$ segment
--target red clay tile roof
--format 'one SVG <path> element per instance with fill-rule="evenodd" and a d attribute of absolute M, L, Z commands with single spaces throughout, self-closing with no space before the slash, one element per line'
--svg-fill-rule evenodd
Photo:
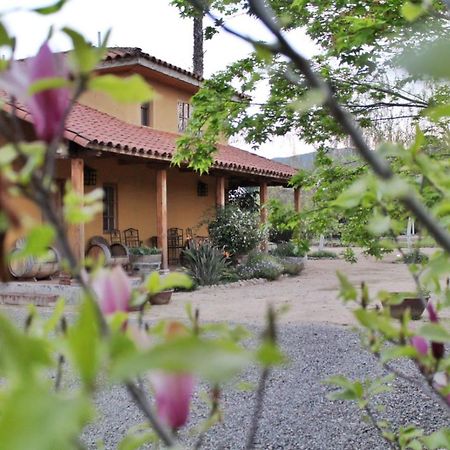
<path fill-rule="evenodd" d="M 169 161 L 176 150 L 176 141 L 180 135 L 126 123 L 114 117 L 82 104 L 76 104 L 70 115 L 66 124 L 65 138 L 78 144 L 82 147 L 145 158 L 152 160 L 162 160 Z M 294 168 L 229 145 L 218 145 L 218 150 L 214 157 L 213 167 L 234 172 L 249 173 L 277 180 L 285 184 L 296 172 Z M 31 122 L 31 117 L 23 107 L 19 106 L 17 110 L 18 117 Z"/>
<path fill-rule="evenodd" d="M 107 62 L 112 61 L 121 61 L 132 60 L 136 58 L 142 58 L 163 67 L 165 67 L 185 75 L 194 79 L 200 82 L 204 81 L 203 77 L 190 71 L 183 69 L 172 64 L 157 58 L 142 51 L 142 49 L 137 47 L 109 47 L 103 61 Z"/>

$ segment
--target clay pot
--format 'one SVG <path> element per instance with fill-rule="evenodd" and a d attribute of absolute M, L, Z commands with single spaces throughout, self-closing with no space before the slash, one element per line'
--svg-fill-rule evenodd
<path fill-rule="evenodd" d="M 160 292 L 160 293 L 149 296 L 149 300 L 150 304 L 155 305 L 164 305 L 169 303 L 173 292 L 173 290 L 168 290 L 166 291 Z"/>
<path fill-rule="evenodd" d="M 424 312 L 426 305 L 429 299 L 429 295 L 424 297 L 425 305 L 420 297 L 406 297 L 398 304 L 393 305 L 389 305 L 391 317 L 398 319 L 402 319 L 403 316 L 407 309 L 409 308 L 411 312 L 411 318 L 414 320 L 419 320 Z"/>

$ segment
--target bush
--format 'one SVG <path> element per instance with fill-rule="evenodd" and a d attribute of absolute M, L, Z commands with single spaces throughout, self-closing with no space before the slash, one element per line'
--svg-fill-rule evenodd
<path fill-rule="evenodd" d="M 314 259 L 337 259 L 338 257 L 338 255 L 334 252 L 323 250 L 321 251 L 316 251 L 308 254 L 308 257 Z"/>
<path fill-rule="evenodd" d="M 223 248 L 232 256 L 245 254 L 256 248 L 263 238 L 263 234 L 259 225 L 259 215 L 250 211 L 243 210 L 235 206 L 228 206 L 218 209 L 215 218 L 209 221 L 208 228 L 210 238 L 214 245 L 219 248 Z"/>
<path fill-rule="evenodd" d="M 425 253 L 423 253 L 416 249 L 411 252 L 407 253 L 403 258 L 403 262 L 406 264 L 419 264 L 428 262 L 429 258 Z"/>
<path fill-rule="evenodd" d="M 211 285 L 220 283 L 226 276 L 228 272 L 228 262 L 222 251 L 208 242 L 204 242 L 200 244 L 192 243 L 189 249 L 183 250 L 183 258 L 184 264 L 187 269 L 190 276 L 200 285 Z"/>
<path fill-rule="evenodd" d="M 280 257 L 301 257 L 306 255 L 309 250 L 309 244 L 307 240 L 294 240 L 287 242 L 283 242 L 278 244 L 276 249 L 271 253 L 274 255 Z"/>
<path fill-rule="evenodd" d="M 299 230 L 300 224 L 300 215 L 291 207 L 282 203 L 280 200 L 270 200 L 266 206 L 268 210 L 268 220 L 270 228 L 269 233 L 269 240 L 276 243 L 289 241 L 293 237 L 294 233 Z"/>
<path fill-rule="evenodd" d="M 284 261 L 282 261 L 283 269 L 283 274 L 286 274 L 290 276 L 295 276 L 300 274 L 303 269 L 303 264 L 295 263 Z"/>
<path fill-rule="evenodd" d="M 352 264 L 357 262 L 358 261 L 356 255 L 351 247 L 347 247 L 342 253 L 344 260 Z"/>
<path fill-rule="evenodd" d="M 129 247 L 128 250 L 129 250 L 129 254 L 139 256 L 152 255 L 161 254 L 161 250 L 159 248 L 153 247 L 143 246 L 139 246 L 141 247 Z"/>
<path fill-rule="evenodd" d="M 284 271 L 284 267 L 280 260 L 265 253 L 255 252 L 250 254 L 247 263 L 238 267 L 237 272 L 240 278 L 243 279 L 262 278 L 273 281 L 279 278 Z"/>

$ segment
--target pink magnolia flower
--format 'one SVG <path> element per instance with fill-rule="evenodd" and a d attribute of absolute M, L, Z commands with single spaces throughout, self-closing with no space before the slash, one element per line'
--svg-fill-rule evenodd
<path fill-rule="evenodd" d="M 112 270 L 102 269 L 96 275 L 92 282 L 92 287 L 98 298 L 101 311 L 106 315 L 121 311 L 127 312 L 129 308 L 129 303 L 131 298 L 132 290 L 131 281 L 121 266 L 115 266 Z"/>
<path fill-rule="evenodd" d="M 443 372 L 438 372 L 434 374 L 433 379 L 433 387 L 438 390 L 441 391 L 439 390 L 447 389 L 449 381 L 449 378 L 447 374 Z M 450 405 L 450 394 L 444 394 L 445 395 L 444 397 L 447 403 Z"/>
<path fill-rule="evenodd" d="M 69 90 L 64 87 L 46 89 L 30 95 L 29 89 L 32 84 L 38 81 L 51 78 L 68 78 L 68 71 L 63 63 L 63 59 L 52 53 L 46 41 L 41 47 L 38 53 L 35 57 L 22 62 L 14 61 L 9 70 L 0 75 L 0 87 L 10 95 L 25 103 L 32 117 L 35 130 L 38 138 L 50 143 L 56 137 L 60 131 L 66 110 L 69 104 Z"/>
<path fill-rule="evenodd" d="M 420 336 L 413 336 L 411 339 L 411 343 L 415 348 L 419 354 L 423 355 L 427 354 L 429 349 L 429 345 L 428 341 L 424 338 Z"/>
<path fill-rule="evenodd" d="M 439 360 L 440 359 L 442 359 L 445 353 L 445 348 L 443 343 L 437 342 L 431 342 L 432 353 L 435 358 Z M 435 308 L 431 301 L 427 303 L 427 309 L 431 323 L 438 323 L 439 319 Z"/>
<path fill-rule="evenodd" d="M 157 412 L 162 421 L 175 430 L 183 426 L 187 421 L 189 415 L 190 403 L 194 387 L 194 378 L 191 374 L 155 372 L 150 375 L 150 381 L 154 389 Z"/>

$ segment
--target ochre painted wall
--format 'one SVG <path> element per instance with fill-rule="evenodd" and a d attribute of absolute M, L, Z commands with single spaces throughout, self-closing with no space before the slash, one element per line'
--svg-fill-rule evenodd
<path fill-rule="evenodd" d="M 153 128 L 164 131 L 178 133 L 178 128 L 177 105 L 179 101 L 184 102 L 189 102 L 192 94 L 178 87 L 155 80 L 147 79 L 147 80 L 154 90 L 154 96 L 151 107 L 150 116 L 150 124 Z M 140 103 L 128 104 L 120 103 L 114 100 L 109 96 L 100 92 L 88 91 L 81 98 L 79 102 L 116 117 L 128 123 L 136 125 L 141 125 L 141 107 Z M 122 73 L 123 76 L 130 75 L 129 73 Z"/>
<path fill-rule="evenodd" d="M 156 235 L 156 172 L 142 164 L 120 165 L 116 159 L 90 159 L 85 161 L 86 166 L 97 169 L 97 187 L 101 187 L 105 184 L 113 184 L 117 185 L 118 201 L 118 228 L 122 231 L 128 228 L 137 228 L 144 243 L 148 246 L 148 239 Z M 203 219 L 205 214 L 213 212 L 215 204 L 215 178 L 208 176 L 200 176 L 194 173 L 181 172 L 175 168 L 169 168 L 167 180 L 168 228 L 195 228 Z M 85 231 L 86 240 L 95 235 L 103 235 L 102 215 L 98 214 L 93 222 L 86 224 Z M 208 184 L 208 194 L 205 198 L 197 196 L 197 186 L 198 180 Z M 206 227 L 197 229 L 197 234 L 202 235 L 207 234 Z M 95 188 L 86 186 L 86 193 Z"/>

